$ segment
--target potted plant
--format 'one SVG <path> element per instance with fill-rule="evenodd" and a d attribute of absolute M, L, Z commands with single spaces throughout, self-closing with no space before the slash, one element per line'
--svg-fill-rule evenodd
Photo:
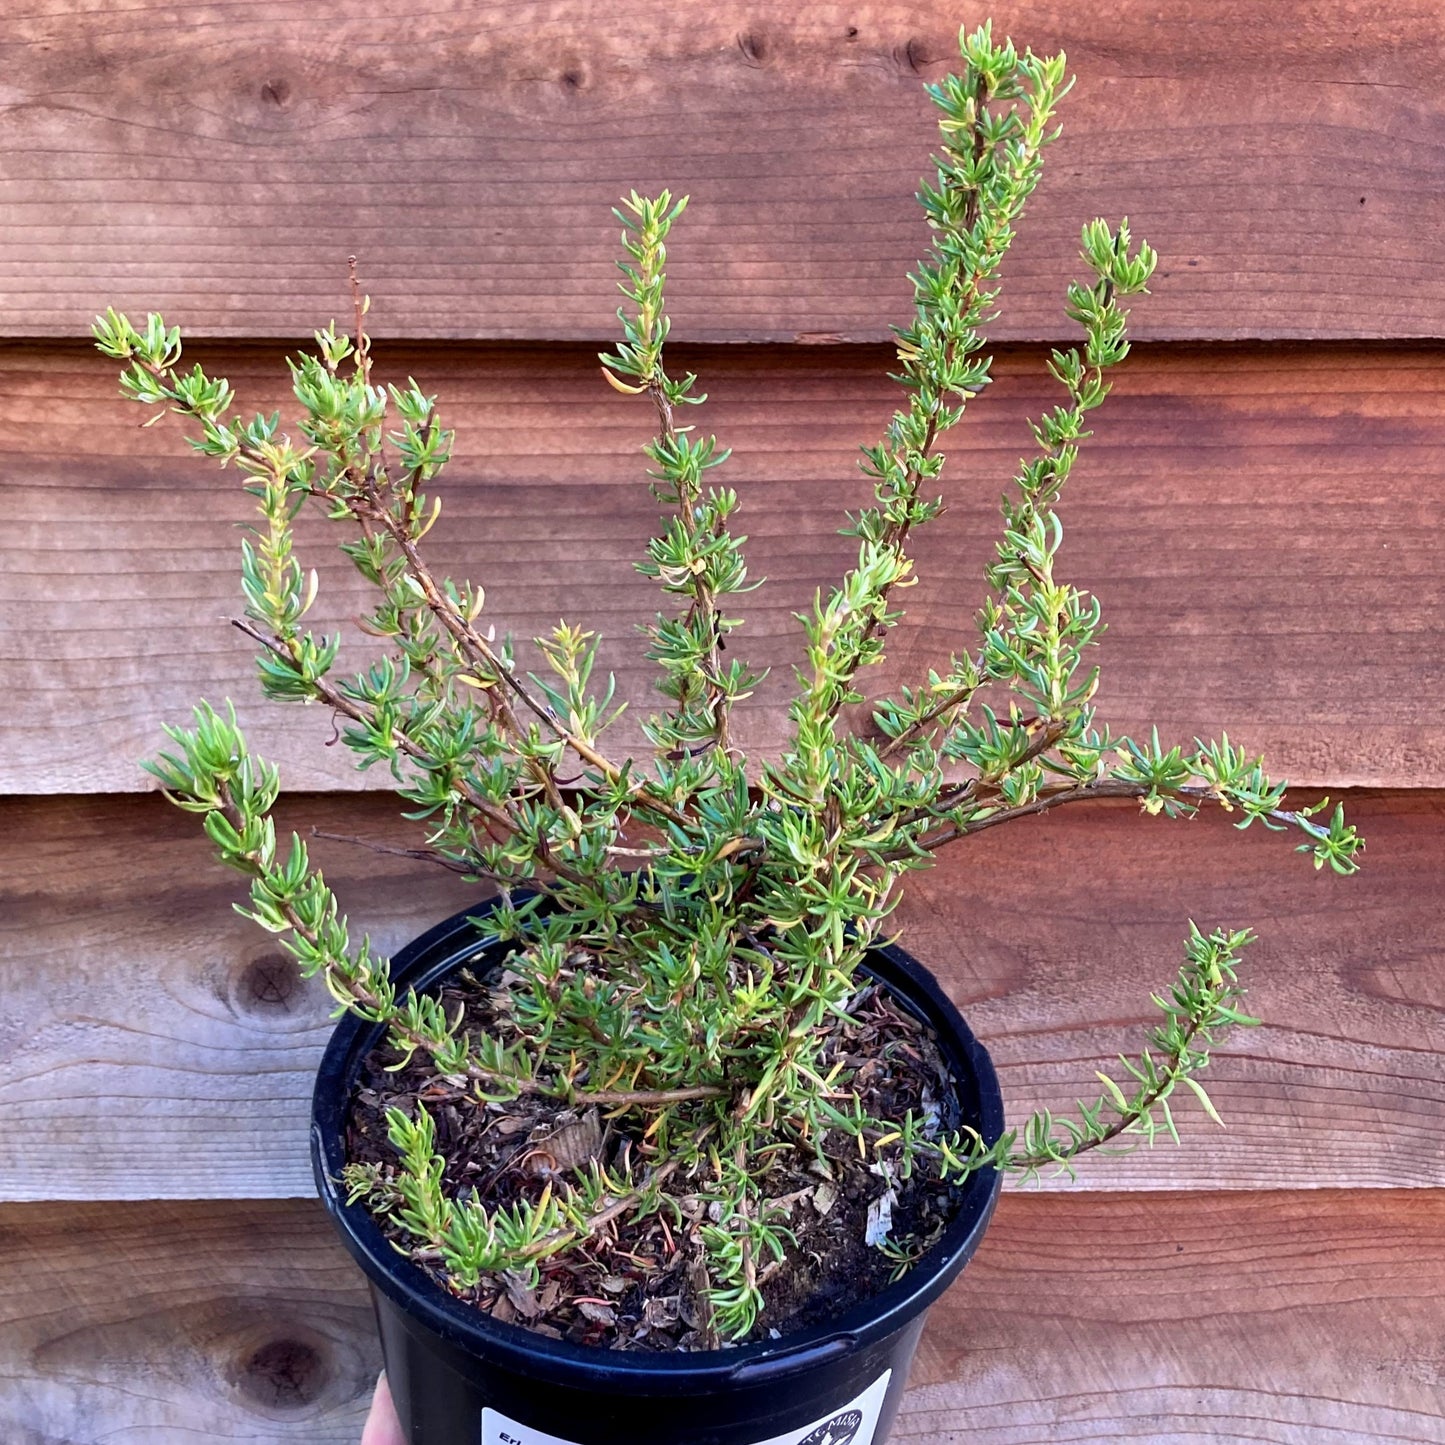
<path fill-rule="evenodd" d="M 1284 787 L 1226 738 L 1185 748 L 1110 736 L 1094 719 L 1099 603 L 1061 579 L 1058 498 L 1127 344 L 1124 300 L 1146 290 L 1155 253 L 1099 219 L 1082 230 L 1087 279 L 1069 286 L 1066 310 L 1085 338 L 1048 361 L 1062 401 L 1039 419 L 1010 491 L 971 646 L 893 696 L 870 696 L 867 680 L 901 614 L 912 532 L 940 515 L 941 441 L 990 378 L 983 338 L 1004 260 L 1069 84 L 1063 56 L 1021 54 L 984 28 L 962 36 L 960 71 L 927 88 L 942 117 L 936 179 L 919 192 L 934 244 L 914 275 L 914 319 L 897 333 L 900 409 L 861 460 L 875 499 L 848 520 L 858 561 L 801 616 L 804 646 L 780 756 L 749 760 L 733 745 L 729 716 L 759 680 L 733 650 L 732 599 L 749 588 L 733 493 L 712 480 L 728 453 L 684 423 L 703 395 L 663 366 L 665 244 L 686 202 L 632 195 L 624 205 L 622 343 L 601 358 L 608 381 L 656 410 L 649 474 L 666 516 L 638 565 L 666 598 L 645 630 L 663 701 L 643 727 L 651 758 L 615 757 L 606 732 L 617 714 L 589 631 L 560 623 L 525 661 L 487 625 L 482 587 L 435 575 L 425 555 L 452 438 L 421 387 L 377 386 L 358 284 L 352 335 L 329 326 L 290 368 L 302 415 L 294 435 L 275 416 L 236 420 L 228 382 L 181 366 L 179 330 L 107 313 L 94 332 L 131 398 L 187 417 L 196 450 L 243 473 L 262 520 L 241 549 L 245 618 L 267 697 L 322 705 L 363 768 L 384 766 L 426 840 L 415 852 L 493 892 L 385 962 L 354 937 L 300 837 L 276 839 L 277 772 L 248 752 L 233 715 L 203 704 L 151 769 L 173 801 L 198 815 L 223 860 L 251 877 L 248 912 L 329 988 L 343 1016 L 319 1072 L 312 1133 L 319 1188 L 343 1238 L 372 1280 L 391 1384 L 413 1445 L 724 1442 L 734 1445 L 864 1445 L 885 1439 L 926 1309 L 977 1246 L 1004 1172 L 1070 1168 L 1085 1152 L 1175 1133 L 1170 1103 L 1181 1085 L 1214 1115 L 1197 1077 L 1222 1029 L 1245 1021 L 1236 969 L 1248 932 L 1194 930 L 1146 1048 L 1067 1119 L 1043 1113 L 1007 1130 L 989 1060 L 930 977 L 887 939 L 903 876 L 950 843 L 1081 800 L 1124 797 L 1171 817 L 1217 804 L 1248 825 L 1295 830 L 1316 865 L 1352 873 L 1362 844 L 1342 814 L 1285 808 Z M 305 629 L 317 582 L 293 554 L 293 519 L 313 500 L 347 531 L 341 548 L 376 593 L 362 627 L 381 647 L 365 671 L 340 675 L 337 638 Z"/>

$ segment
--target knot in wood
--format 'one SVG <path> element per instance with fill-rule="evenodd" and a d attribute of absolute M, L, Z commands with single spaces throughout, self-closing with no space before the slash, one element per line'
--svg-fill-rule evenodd
<path fill-rule="evenodd" d="M 247 961 L 235 977 L 232 988 L 232 1002 L 237 1011 L 244 1014 L 269 1016 L 290 1015 L 297 1012 L 300 1002 L 301 984 L 295 961 L 280 953 L 269 952 Z"/>
<path fill-rule="evenodd" d="M 329 1373 L 321 1354 L 310 1344 L 297 1338 L 284 1337 L 268 1341 L 255 1350 L 242 1364 L 238 1381 L 241 1392 L 255 1403 L 271 1409 L 300 1409 L 314 1402 L 324 1387 Z"/>

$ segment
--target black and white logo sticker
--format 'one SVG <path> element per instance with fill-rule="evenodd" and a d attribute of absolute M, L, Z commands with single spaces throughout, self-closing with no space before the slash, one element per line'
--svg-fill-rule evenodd
<path fill-rule="evenodd" d="M 863 1420 L 862 1411 L 851 1409 L 841 1413 L 809 1434 L 799 1445 L 855 1445 Z"/>
<path fill-rule="evenodd" d="M 886 1371 L 860 1395 L 819 1419 L 780 1435 L 757 1441 L 752 1445 L 872 1445 L 891 1374 Z M 570 1441 L 542 1432 L 491 1409 L 483 1411 L 480 1445 L 580 1445 L 580 1442 Z"/>

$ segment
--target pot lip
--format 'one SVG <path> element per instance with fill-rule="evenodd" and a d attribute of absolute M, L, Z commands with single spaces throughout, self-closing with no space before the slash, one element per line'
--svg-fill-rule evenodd
<path fill-rule="evenodd" d="M 771 1340 L 707 1351 L 648 1353 L 578 1345 L 497 1321 L 455 1298 L 396 1250 L 363 1204 L 348 1205 L 339 1178 L 344 1161 L 344 1126 L 354 1077 L 384 1028 L 347 1014 L 337 1023 L 319 1065 L 313 1094 L 311 1140 L 313 1169 L 319 1194 L 343 1242 L 376 1288 L 410 1317 L 464 1352 L 506 1362 L 532 1377 L 606 1389 L 646 1384 L 651 1392 L 682 1393 L 704 1385 L 780 1379 L 869 1346 L 903 1329 L 941 1295 L 975 1251 L 994 1209 L 1002 1181 L 996 1169 L 984 1168 L 969 1176 L 959 1210 L 929 1254 L 901 1278 L 829 1322 Z M 864 965 L 929 1023 L 977 1110 L 976 1128 L 992 1144 L 1003 1132 L 1004 1112 L 997 1076 L 989 1056 L 931 974 L 903 949 L 890 945 L 871 949 Z M 392 977 L 422 989 L 464 962 L 504 945 L 488 941 L 480 925 L 496 900 L 488 899 L 445 920 L 411 941 L 392 957 Z M 530 896 L 514 889 L 515 901 Z"/>

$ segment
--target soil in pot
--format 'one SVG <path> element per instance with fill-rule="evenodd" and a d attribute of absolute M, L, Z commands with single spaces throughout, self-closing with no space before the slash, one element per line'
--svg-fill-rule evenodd
<path fill-rule="evenodd" d="M 673 1347 L 664 1348 L 672 1314 L 668 1296 L 642 1282 L 659 1263 L 622 1238 L 606 1237 L 606 1249 L 628 1248 L 635 1277 L 605 1265 L 616 1292 L 570 1297 L 578 1316 L 592 1324 L 582 1302 L 625 1300 L 629 1280 L 653 1340 L 586 1334 L 602 1347 L 567 1337 L 576 1319 L 526 1321 L 505 1280 L 491 1284 L 491 1309 L 446 1291 L 424 1261 L 402 1257 L 365 1204 L 345 1198 L 347 1136 L 360 1134 L 378 1083 L 422 1098 L 448 1081 L 376 1072 L 382 1028 L 351 1016 L 340 1021 L 320 1064 L 313 1098 L 312 1155 L 318 1190 L 342 1241 L 370 1280 L 388 1376 L 410 1445 L 781 1445 L 798 1445 L 823 1433 L 833 1445 L 882 1445 L 900 1405 L 926 1312 L 978 1249 L 997 1197 L 1000 1178 L 989 1168 L 971 1175 L 938 1241 L 900 1278 L 863 1298 L 856 1270 L 846 1295 L 861 1302 L 820 1308 L 821 1323 L 770 1324 L 763 1336 L 730 1348 L 707 1348 L 700 1286 L 689 1273 L 676 1289 L 678 1317 Z M 864 962 L 851 1017 L 832 1041 L 839 1064 L 856 1067 L 872 1090 L 916 1088 L 918 1125 L 972 1125 L 992 1144 L 1005 1126 L 997 1079 L 989 1058 L 925 968 L 898 948 L 872 949 Z M 447 999 L 479 1022 L 505 1023 L 507 948 L 490 937 L 482 905 L 442 922 L 393 956 L 392 975 L 397 988 L 456 989 Z M 683 1156 L 661 1136 L 695 1121 L 675 1116 L 652 1138 L 627 1132 L 628 1118 L 566 1118 L 481 1106 L 458 1096 L 426 1102 L 436 1129 L 466 1129 L 466 1111 L 480 1106 L 487 1118 L 521 1115 L 523 1125 L 493 1124 L 525 1152 L 546 1147 L 543 1169 L 553 1169 L 574 1144 L 633 1152 L 632 1163 L 655 1183 L 680 1171 Z M 687 1193 L 679 1190 L 657 1231 L 663 1250 L 692 1250 L 692 1231 L 711 1227 L 683 1211 Z M 839 1187 L 844 1140 L 823 1139 L 828 1178 L 809 1167 L 819 1140 L 809 1137 L 804 1156 L 788 1161 L 794 1171 Z M 752 1152 L 753 1177 L 774 1175 L 793 1141 L 779 1139 L 780 1148 Z M 813 1279 L 829 1284 L 822 1271 L 797 1278 L 793 1300 L 778 1294 L 776 1308 L 800 1320 L 799 1302 Z M 869 1163 L 897 1159 L 898 1143 L 868 1139 Z M 698 1101 L 701 1128 L 715 1127 L 715 1103 Z M 866 991 L 869 979 L 880 980 L 897 1007 Z M 546 1189 L 545 1175 L 523 1175 L 515 1187 Z M 767 1191 L 777 1201 L 790 1192 L 782 1173 Z M 907 1203 L 898 1202 L 893 1237 L 899 1243 Z M 571 1260 L 586 1259 L 590 1244 L 572 1246 Z M 697 1165 L 699 1192 L 716 1193 Z M 931 1098 L 945 1074 L 953 1087 Z M 629 1305 L 612 1305 L 614 1327 Z M 939 1218 L 954 1200 L 943 1190 Z M 538 1302 L 551 1281 L 538 1279 Z M 895 1186 L 912 1182 L 895 1169 Z M 623 1228 L 620 1209 L 608 1226 Z M 505 1323 L 496 1310 L 518 1312 Z"/>
<path fill-rule="evenodd" d="M 836 1129 L 804 1146 L 781 1138 L 758 1180 L 764 1205 L 794 1238 L 783 1258 L 757 1262 L 765 1308 L 752 1340 L 772 1339 L 830 1321 L 878 1292 L 926 1251 L 959 1209 L 964 1190 L 944 1183 L 927 1164 L 908 1170 L 897 1147 Z M 402 1066 L 399 1053 L 384 1042 L 367 1054 L 351 1098 L 345 1141 L 349 1161 L 389 1166 L 396 1156 L 387 1138 L 385 1110 L 424 1104 L 434 1121 L 447 1193 L 475 1196 L 490 1208 L 536 1197 L 594 1160 L 612 1168 L 655 1158 L 637 1110 L 618 1118 L 531 1095 L 500 1105 L 479 1102 L 466 1087 L 446 1081 L 420 1054 Z M 580 1345 L 612 1349 L 687 1351 L 716 1348 L 699 1229 L 708 1220 L 703 1204 L 680 1173 L 666 1181 L 673 1207 L 637 1220 L 621 1217 L 585 1245 L 545 1260 L 539 1285 L 490 1277 L 459 1297 L 495 1319 Z M 840 1066 L 868 1115 L 893 1120 L 912 1112 L 926 1132 L 959 1127 L 961 1110 L 932 1031 L 875 982 L 865 981 L 831 1038 L 823 1065 Z M 468 1031 L 507 1032 L 509 972 L 495 964 L 480 976 L 462 968 L 441 989 L 449 1017 L 464 1010 Z M 408 1242 L 395 1224 L 381 1226 L 398 1245 Z M 442 1274 L 421 1260 L 422 1266 L 444 1287 Z"/>

